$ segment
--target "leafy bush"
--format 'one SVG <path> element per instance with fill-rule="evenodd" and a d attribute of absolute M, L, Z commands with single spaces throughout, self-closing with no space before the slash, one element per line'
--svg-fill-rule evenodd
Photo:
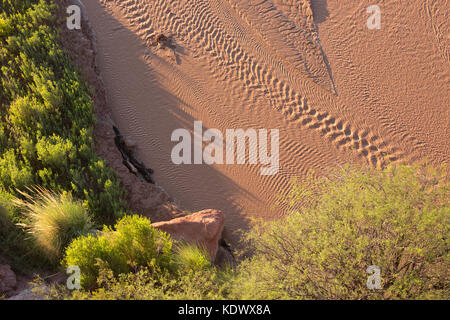
<path fill-rule="evenodd" d="M 169 268 L 172 263 L 172 241 L 169 235 L 152 227 L 149 219 L 135 215 L 132 215 L 120 220 L 116 225 L 114 233 L 109 227 L 110 236 L 110 240 L 126 262 L 131 265 L 132 264 L 139 266 L 159 266 L 163 268 Z"/>
<path fill-rule="evenodd" d="M 80 202 L 74 201 L 70 194 L 57 194 L 41 188 L 36 188 L 32 194 L 22 193 L 26 200 L 16 199 L 15 203 L 23 210 L 23 214 L 27 217 L 26 223 L 22 224 L 35 241 L 40 248 L 49 256 L 50 260 L 58 260 L 62 255 L 63 251 L 74 238 L 87 234 L 93 229 L 93 224 L 87 212 Z"/>
<path fill-rule="evenodd" d="M 78 266 L 81 270 L 82 276 L 81 281 L 83 288 L 92 288 L 95 284 L 98 277 L 101 265 L 105 265 L 112 270 L 115 275 L 132 271 L 140 267 L 146 267 L 150 270 L 169 270 L 173 264 L 172 249 L 172 241 L 168 235 L 152 227 L 149 219 L 135 215 L 133 216 L 126 216 L 117 223 L 115 230 L 109 227 L 105 227 L 101 235 L 95 236 L 90 235 L 86 237 L 81 237 L 73 241 L 67 249 L 64 261 L 65 266 L 73 265 Z"/>
<path fill-rule="evenodd" d="M 63 193 L 71 193 L 75 199 L 81 200 L 84 208 L 88 210 L 93 220 L 100 225 L 111 224 L 125 213 L 124 191 L 113 170 L 106 165 L 105 161 L 97 157 L 94 150 L 93 131 L 95 121 L 91 90 L 81 78 L 60 43 L 57 16 L 57 7 L 65 4 L 52 0 L 0 0 L 0 192 L 8 198 L 21 196 L 19 191 L 35 185 Z M 6 210 L 9 221 L 1 223 L 8 226 L 7 231 L 0 234 L 0 252 L 17 269 L 25 269 L 34 268 L 35 264 L 44 267 L 49 267 L 48 263 L 21 229 L 16 227 L 15 223 L 27 223 L 17 211 L 8 207 Z"/>
<path fill-rule="evenodd" d="M 92 288 L 96 283 L 102 261 L 107 264 L 117 273 L 121 273 L 129 271 L 127 267 L 126 262 L 121 259 L 106 236 L 100 236 L 96 237 L 92 235 L 87 235 L 89 236 L 79 238 L 73 241 L 66 250 L 66 255 L 63 263 L 64 263 L 66 267 L 73 266 L 79 267 L 81 271 L 81 283 L 84 288 Z"/>
<path fill-rule="evenodd" d="M 156 266 L 131 269 L 119 275 L 111 265 L 100 260 L 92 274 L 92 283 L 96 275 L 99 288 L 93 291 L 70 292 L 60 287 L 52 298 L 65 299 L 449 299 L 448 275 L 449 255 L 449 186 L 445 167 L 437 170 L 425 165 L 392 167 L 382 170 L 348 167 L 334 171 L 326 177 L 317 180 L 310 178 L 302 183 L 296 182 L 286 203 L 296 209 L 286 217 L 274 222 L 260 222 L 249 234 L 248 239 L 252 256 L 242 261 L 235 270 L 229 269 L 222 270 L 210 265 L 201 249 L 183 244 L 175 247 L 173 258 L 176 272 Z M 368 289 L 368 266 L 378 266 L 381 271 L 381 290 Z M 112 248 L 104 251 L 104 261 L 110 261 Z M 105 247 L 114 243 L 105 239 Z M 87 248 L 95 247 L 89 244 Z"/>
<path fill-rule="evenodd" d="M 212 268 L 194 271 L 192 270 L 185 272 L 181 271 L 174 274 L 161 269 L 156 272 L 147 268 L 143 268 L 135 272 L 124 273 L 117 276 L 113 271 L 104 266 L 100 266 L 99 275 L 97 280 L 99 287 L 93 291 L 81 290 L 70 291 L 64 286 L 53 286 L 47 296 L 50 299 L 89 300 L 204 300 L 213 300 L 226 299 L 229 293 L 229 285 L 234 274 L 229 270 L 220 270 Z"/>
<path fill-rule="evenodd" d="M 67 250 L 64 262 L 65 266 L 75 265 L 81 268 L 81 284 L 86 289 L 95 288 L 96 284 L 100 286 L 115 287 L 110 293 L 103 288 L 98 288 L 92 297 L 107 299 L 124 295 L 131 299 L 161 298 L 176 294 L 180 297 L 185 297 L 186 291 L 195 292 L 198 298 L 213 294 L 205 285 L 200 294 L 200 283 L 214 286 L 218 278 L 218 274 L 210 263 L 207 251 L 197 246 L 178 242 L 173 249 L 172 241 L 168 235 L 152 227 L 149 219 L 135 215 L 125 217 L 118 222 L 114 229 L 105 227 L 102 233 L 96 237 L 91 235 L 74 240 Z M 152 288 L 151 292 L 143 291 Z M 79 293 L 78 299 L 84 294 Z M 134 287 L 133 291 L 128 289 Z"/>
<path fill-rule="evenodd" d="M 38 185 L 60 192 L 71 192 L 75 198 L 80 199 L 98 224 L 110 224 L 123 215 L 125 208 L 124 193 L 114 172 L 94 153 L 93 130 L 95 119 L 90 89 L 77 73 L 68 56 L 61 48 L 57 27 L 55 1 L 35 0 L 0 1 L 0 182 L 1 189 L 17 197 L 17 189 L 22 190 L 27 186 Z"/>
<path fill-rule="evenodd" d="M 255 250 L 255 256 L 239 265 L 239 275 L 234 282 L 232 296 L 236 298 L 255 299 L 449 299 L 449 293 L 449 188 L 445 169 L 435 170 L 428 166 L 398 166 L 381 171 L 366 169 L 345 168 L 317 181 L 310 179 L 307 183 L 295 185 L 287 204 L 301 207 L 284 219 L 271 223 L 262 223 L 251 232 L 249 238 Z M 366 271 L 371 264 L 381 268 L 381 290 L 369 290 L 367 286 L 368 275 Z"/>

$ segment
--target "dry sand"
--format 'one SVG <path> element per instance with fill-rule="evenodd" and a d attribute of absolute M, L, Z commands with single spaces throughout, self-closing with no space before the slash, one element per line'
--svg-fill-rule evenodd
<path fill-rule="evenodd" d="M 363 163 L 380 167 L 389 162 L 409 162 L 425 157 L 436 163 L 449 162 L 449 25 L 447 0 L 389 0 L 383 1 L 323 0 L 258 0 L 86 0 L 85 6 L 97 38 L 98 62 L 106 88 L 109 107 L 122 132 L 137 142 L 139 157 L 155 171 L 154 178 L 170 195 L 180 201 L 186 209 L 193 211 L 209 208 L 221 209 L 227 216 L 227 227 L 232 230 L 245 226 L 249 217 L 274 218 L 284 215 L 286 207 L 278 206 L 271 210 L 278 196 L 288 193 L 290 178 L 297 176 L 302 177 L 310 171 L 319 176 L 329 168 L 350 162 Z M 173 165 L 170 152 L 176 143 L 170 141 L 174 129 L 183 128 L 192 131 L 195 120 L 201 120 L 205 128 L 230 129 L 280 129 L 280 172 L 272 176 L 260 176 L 260 165 Z M 369 15 L 365 10 L 375 2 L 381 7 L 382 26 L 380 30 L 369 30 L 366 25 Z M 175 51 L 152 46 L 153 37 L 159 33 L 172 36 L 176 45 Z"/>

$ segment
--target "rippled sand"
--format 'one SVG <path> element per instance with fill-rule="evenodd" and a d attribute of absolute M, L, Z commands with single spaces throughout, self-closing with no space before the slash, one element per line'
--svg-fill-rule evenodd
<path fill-rule="evenodd" d="M 137 142 L 140 157 L 156 172 L 154 176 L 157 182 L 188 209 L 193 211 L 209 208 L 222 209 L 227 216 L 227 225 L 230 230 L 246 226 L 249 217 L 276 218 L 286 213 L 283 206 L 273 207 L 279 195 L 287 194 L 290 178 L 312 172 L 316 175 L 322 174 L 328 169 L 348 162 L 365 163 L 371 166 L 381 167 L 388 162 L 408 162 L 425 157 L 437 163 L 449 162 L 449 40 L 448 1 L 438 0 L 384 1 L 381 7 L 382 26 L 380 30 L 369 30 L 365 24 L 370 15 L 365 11 L 374 1 L 334 0 L 249 0 L 85 0 L 88 15 L 97 36 L 98 60 L 115 120 L 122 131 Z M 202 121 L 205 129 L 280 129 L 280 172 L 271 176 L 260 176 L 260 165 L 173 165 L 170 152 L 176 143 L 170 141 L 174 129 L 183 128 L 193 131 L 194 121 Z M 158 48 L 152 45 L 154 36 L 160 33 L 173 37 L 176 50 Z"/>

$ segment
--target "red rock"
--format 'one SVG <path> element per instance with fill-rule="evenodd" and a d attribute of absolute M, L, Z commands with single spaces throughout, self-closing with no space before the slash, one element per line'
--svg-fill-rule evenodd
<path fill-rule="evenodd" d="M 211 257 L 211 261 L 215 261 L 216 256 L 219 248 L 219 241 L 221 238 L 224 226 L 225 217 L 221 211 L 212 209 L 208 209 L 193 214 L 178 218 L 173 219 L 169 221 L 153 223 L 152 225 L 156 228 L 171 235 L 175 240 L 179 240 L 203 246 L 207 249 Z"/>
<path fill-rule="evenodd" d="M 16 274 L 12 271 L 9 265 L 0 265 L 0 294 L 4 294 L 12 290 L 14 290 L 17 284 Z"/>

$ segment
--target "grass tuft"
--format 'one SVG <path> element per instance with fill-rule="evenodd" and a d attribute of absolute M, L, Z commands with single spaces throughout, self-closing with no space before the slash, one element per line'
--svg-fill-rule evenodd
<path fill-rule="evenodd" d="M 63 194 L 55 193 L 40 187 L 29 189 L 30 193 L 20 192 L 24 199 L 17 199 L 13 202 L 22 209 L 22 212 L 25 216 L 25 222 L 20 224 L 32 237 L 36 243 L 48 256 L 52 261 L 61 258 L 63 252 L 73 239 L 89 233 L 93 228 L 93 223 L 88 213 L 81 203 L 74 200 L 70 194 Z"/>
<path fill-rule="evenodd" d="M 212 266 L 209 257 L 209 255 L 206 249 L 202 247 L 194 245 L 190 245 L 182 243 L 177 245 L 176 250 L 175 258 L 175 262 L 178 268 L 182 270 L 202 270 L 210 268 Z"/>

